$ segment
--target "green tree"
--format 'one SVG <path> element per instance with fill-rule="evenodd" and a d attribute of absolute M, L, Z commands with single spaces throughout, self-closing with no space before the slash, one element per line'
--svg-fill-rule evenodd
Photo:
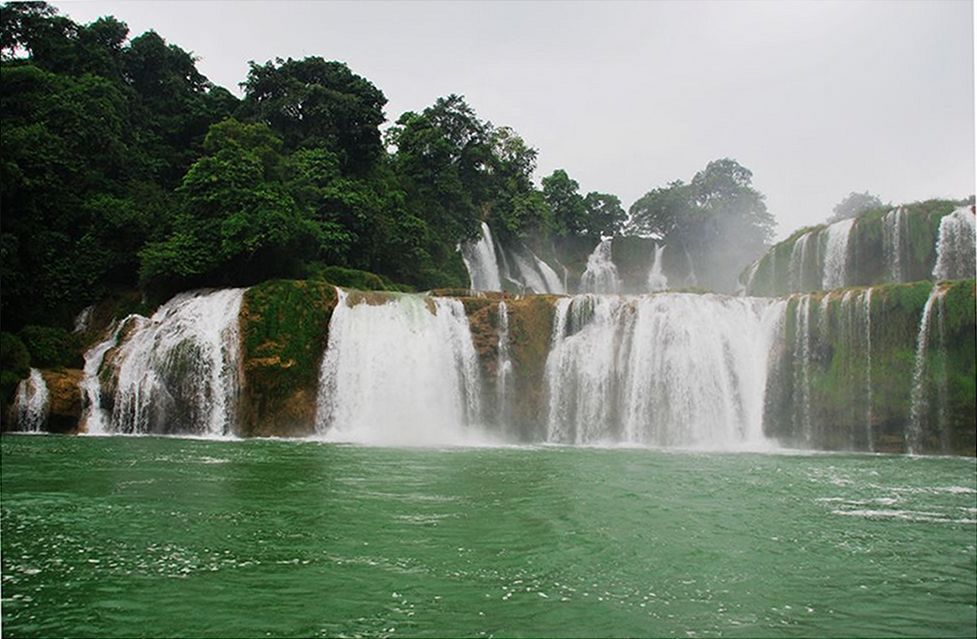
<path fill-rule="evenodd" d="M 598 238 L 602 236 L 613 236 L 619 233 L 622 229 L 627 216 L 618 197 L 610 194 L 595 192 L 589 192 L 584 198 L 584 205 L 586 212 L 586 234 Z"/>
<path fill-rule="evenodd" d="M 588 225 L 587 208 L 583 198 L 579 193 L 579 185 L 576 181 L 571 179 L 563 169 L 557 169 L 549 176 L 542 178 L 542 190 L 543 198 L 551 212 L 553 231 L 559 236 L 577 235 L 586 232 Z"/>
<path fill-rule="evenodd" d="M 281 59 L 261 65 L 252 62 L 247 80 L 243 84 L 246 93 L 242 109 L 244 116 L 267 124 L 283 139 L 287 150 L 302 148 L 324 148 L 337 155 L 344 171 L 361 174 L 369 170 L 383 153 L 379 127 L 385 120 L 383 109 L 386 99 L 382 92 L 366 79 L 354 73 L 342 62 L 328 62 L 319 57 L 309 57 L 301 60 Z"/>
<path fill-rule="evenodd" d="M 282 141 L 264 124 L 245 124 L 231 118 L 211 127 L 204 144 L 206 154 L 191 166 L 178 189 L 180 208 L 173 221 L 171 231 L 164 240 L 148 244 L 141 252 L 143 282 L 166 289 L 205 284 L 248 284 L 267 277 L 296 274 L 302 257 L 313 251 L 320 231 L 299 206 L 283 183 L 286 160 L 281 153 Z"/>

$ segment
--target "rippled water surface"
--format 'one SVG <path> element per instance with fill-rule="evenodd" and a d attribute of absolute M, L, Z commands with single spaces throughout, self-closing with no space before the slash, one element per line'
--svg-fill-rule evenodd
<path fill-rule="evenodd" d="M 428 450 L 368 448 L 306 442 L 6 436 L 2 437 L 2 615 L 4 636 L 166 636 L 401 635 L 528 636 L 973 636 L 977 622 L 977 468 L 973 459 L 835 455 L 672 453 L 639 449 L 495 448 Z"/>

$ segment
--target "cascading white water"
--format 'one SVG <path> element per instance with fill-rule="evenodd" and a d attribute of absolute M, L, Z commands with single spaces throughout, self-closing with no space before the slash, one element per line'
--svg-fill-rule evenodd
<path fill-rule="evenodd" d="M 226 289 L 209 292 L 192 292 L 180 294 L 159 308 L 149 320 L 142 318 L 121 345 L 114 361 L 117 371 L 117 381 L 110 430 L 119 433 L 177 433 L 216 436 L 234 434 L 239 385 L 239 315 L 244 289 Z"/>
<path fill-rule="evenodd" d="M 587 261 L 586 269 L 581 278 L 581 291 L 585 293 L 616 294 L 620 291 L 621 282 L 615 265 L 612 260 L 612 239 L 604 239 L 594 249 Z"/>
<path fill-rule="evenodd" d="M 927 388 L 928 355 L 933 309 L 938 302 L 940 306 L 940 315 L 942 315 L 942 300 L 945 290 L 938 286 L 934 286 L 925 304 L 921 318 L 917 338 L 910 403 L 910 418 L 905 433 L 906 449 L 911 455 L 921 452 L 930 403 L 930 395 Z M 938 400 L 945 398 L 945 394 L 938 394 Z M 937 412 L 946 413 L 941 405 Z M 939 348 L 944 349 L 941 336 Z M 945 438 L 943 432 L 941 427 L 941 439 Z"/>
<path fill-rule="evenodd" d="M 663 272 L 662 262 L 665 245 L 655 244 L 654 255 L 652 265 L 647 280 L 648 292 L 665 291 L 668 287 L 668 283 L 667 278 Z"/>
<path fill-rule="evenodd" d="M 76 317 L 74 321 L 73 332 L 76 333 L 87 331 L 90 326 L 94 310 L 94 306 L 91 305 L 84 308 Z"/>
<path fill-rule="evenodd" d="M 811 295 L 803 295 L 796 304 L 794 321 L 795 331 L 793 343 L 793 357 L 795 362 L 793 386 L 795 391 L 793 401 L 794 412 L 795 430 L 801 433 L 806 444 L 811 445 L 814 438 L 810 396 L 811 392 L 811 327 L 810 323 L 811 309 Z"/>
<path fill-rule="evenodd" d="M 494 244 L 490 229 L 486 223 L 481 222 L 481 235 L 478 241 L 463 245 L 461 251 L 463 260 L 469 273 L 470 281 L 470 286 L 473 290 L 492 291 L 502 290 L 500 272 Z"/>
<path fill-rule="evenodd" d="M 497 367 L 496 372 L 496 399 L 498 410 L 498 419 L 502 426 L 506 426 L 508 422 L 508 400 L 511 393 L 510 388 L 512 383 L 513 367 L 510 354 L 509 343 L 509 331 L 508 310 L 505 300 L 501 300 L 498 307 L 498 324 L 499 330 Z"/>
<path fill-rule="evenodd" d="M 566 292 L 562 282 L 554 270 L 530 251 L 525 250 L 526 255 L 522 255 L 518 252 L 512 254 L 518 273 L 519 281 L 526 287 L 537 293 L 556 294 L 562 294 Z"/>
<path fill-rule="evenodd" d="M 340 290 L 339 299 L 329 324 L 329 343 L 321 366 L 316 421 L 317 433 L 331 440 L 387 444 L 438 444 L 463 442 L 478 434 L 474 430 L 481 422 L 481 388 L 478 359 L 463 306 L 459 300 L 418 295 L 396 295 L 379 304 Z"/>
<path fill-rule="evenodd" d="M 900 207 L 889 212 L 883 218 L 883 255 L 886 262 L 889 282 L 903 282 L 905 278 L 903 257 L 905 250 L 905 242 L 908 236 L 908 214 L 906 209 Z"/>
<path fill-rule="evenodd" d="M 872 296 L 872 288 L 868 288 L 862 294 L 864 325 L 864 334 L 866 358 L 866 375 L 865 379 L 866 401 L 866 436 L 867 450 L 871 451 L 875 450 L 874 438 L 872 422 L 873 418 L 872 369 L 872 324 L 871 320 Z"/>
<path fill-rule="evenodd" d="M 792 248 L 788 269 L 788 274 L 790 289 L 794 291 L 800 291 L 805 290 L 806 268 L 808 257 L 809 245 L 814 235 L 812 232 L 808 232 L 797 238 Z"/>
<path fill-rule="evenodd" d="M 31 367 L 28 377 L 20 381 L 16 389 L 13 406 L 16 417 L 17 429 L 26 432 L 41 432 L 47 420 L 50 408 L 49 401 L 49 392 L 40 370 Z"/>
<path fill-rule="evenodd" d="M 834 223 L 826 229 L 827 237 L 822 275 L 821 288 L 827 290 L 843 287 L 847 285 L 848 256 L 848 244 L 855 218 L 851 218 Z"/>
<path fill-rule="evenodd" d="M 936 249 L 937 257 L 932 276 L 935 281 L 975 278 L 975 258 L 977 226 L 973 209 L 969 206 L 964 206 L 941 218 Z"/>
<path fill-rule="evenodd" d="M 130 315 L 121 322 L 110 325 L 107 331 L 107 337 L 94 345 L 85 352 L 84 357 L 83 377 L 80 384 L 80 388 L 85 404 L 84 412 L 81 419 L 80 426 L 80 431 L 90 434 L 103 434 L 110 431 L 111 415 L 102 405 L 101 388 L 99 373 L 106 354 L 110 350 L 117 345 L 120 331 L 130 322 L 144 320 L 138 316 Z"/>
<path fill-rule="evenodd" d="M 639 443 L 668 446 L 701 446 L 720 447 L 763 442 L 762 425 L 768 356 L 784 304 L 765 300 L 682 294 L 662 294 L 639 297 L 578 296 L 558 301 L 554 322 L 554 335 L 546 366 L 549 442 L 586 444 L 609 442 Z"/>

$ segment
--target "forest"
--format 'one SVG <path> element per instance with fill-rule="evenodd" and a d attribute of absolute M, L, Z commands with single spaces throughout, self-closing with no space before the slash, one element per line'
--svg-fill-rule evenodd
<path fill-rule="evenodd" d="M 109 16 L 81 26 L 42 1 L 2 5 L 0 11 L 2 162 L 0 173 L 3 331 L 24 336 L 46 334 L 40 327 L 68 328 L 81 309 L 116 292 L 137 290 L 153 305 L 177 291 L 195 287 L 249 285 L 272 278 L 316 278 L 350 286 L 411 290 L 468 286 L 458 246 L 477 237 L 482 220 L 501 238 L 516 238 L 533 246 L 573 237 L 596 244 L 602 236 L 642 233 L 684 248 L 689 258 L 733 274 L 761 254 L 772 238 L 774 223 L 748 169 L 728 157 L 710 163 L 690 180 L 654 187 L 626 211 L 618 196 L 595 191 L 587 193 L 561 168 L 535 182 L 537 151 L 512 128 L 481 119 L 461 95 L 446 95 L 420 112 L 405 112 L 389 123 L 382 90 L 343 63 L 318 57 L 252 62 L 239 96 L 211 82 L 197 70 L 194 55 L 152 31 L 132 36 L 126 24 Z"/>

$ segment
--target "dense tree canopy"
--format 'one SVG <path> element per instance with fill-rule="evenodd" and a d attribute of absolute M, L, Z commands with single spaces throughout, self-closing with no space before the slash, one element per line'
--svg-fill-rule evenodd
<path fill-rule="evenodd" d="M 665 244 L 684 251 L 694 276 L 689 282 L 719 290 L 732 290 L 735 284 L 735 274 L 764 250 L 772 238 L 774 230 L 774 219 L 767 210 L 763 195 L 752 186 L 752 173 L 734 160 L 726 158 L 711 162 L 687 184 L 680 180 L 649 191 L 630 208 L 631 231 L 661 238 Z"/>
<path fill-rule="evenodd" d="M 272 277 L 310 277 L 344 268 L 367 270 L 414 287 L 464 286 L 468 279 L 457 247 L 477 237 L 482 221 L 499 237 L 542 245 L 567 238 L 584 247 L 621 231 L 626 215 L 617 196 L 599 192 L 580 193 L 579 184 L 561 169 L 535 183 L 537 152 L 512 129 L 481 119 L 461 95 L 447 95 L 419 112 L 404 113 L 381 135 L 386 98 L 380 89 L 342 63 L 315 57 L 251 63 L 241 99 L 211 83 L 197 70 L 195 57 L 153 31 L 132 35 L 125 24 L 109 16 L 80 26 L 41 1 L 3 5 L 0 14 L 0 112 L 3 124 L 0 159 L 2 316 L 5 331 L 37 323 L 67 328 L 75 313 L 111 292 L 137 288 L 155 298 L 185 287 L 246 284 Z M 691 185 L 661 193 L 666 199 L 685 193 L 677 224 L 668 221 L 652 191 L 632 211 L 639 223 L 663 235 L 687 232 L 690 247 L 692 214 L 763 223 L 762 197 L 749 187 L 749 171 L 720 163 L 696 176 Z"/>

